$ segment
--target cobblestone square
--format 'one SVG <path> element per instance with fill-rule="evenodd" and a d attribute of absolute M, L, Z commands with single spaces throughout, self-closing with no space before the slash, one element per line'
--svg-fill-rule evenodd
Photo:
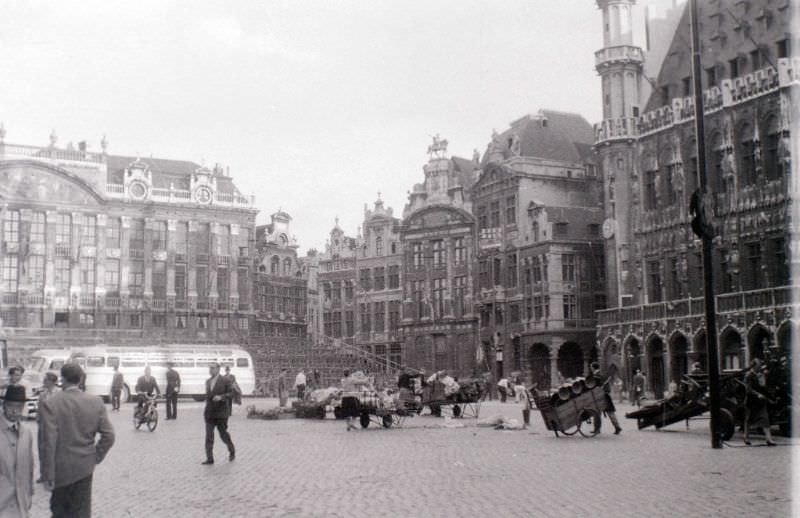
<path fill-rule="evenodd" d="M 118 440 L 107 458 L 94 473 L 94 517 L 110 518 L 227 516 L 233 517 L 488 516 L 508 517 L 631 516 L 747 516 L 778 517 L 790 515 L 790 468 L 791 440 L 780 438 L 780 447 L 728 447 L 722 450 L 711 450 L 706 421 L 692 421 L 689 431 L 681 423 L 663 431 L 637 431 L 633 420 L 623 420 L 624 433 L 615 437 L 606 421 L 601 434 L 591 440 L 577 436 L 558 439 L 545 430 L 539 414 L 533 410 L 529 430 L 505 431 L 477 427 L 475 419 L 458 420 L 459 428 L 443 428 L 444 419 L 425 415 L 407 419 L 402 428 L 383 429 L 371 424 L 366 430 L 347 432 L 343 421 L 290 419 L 271 421 L 245 419 L 245 406 L 252 403 L 264 409 L 275 405 L 275 400 L 257 399 L 235 408 L 229 427 L 237 448 L 237 460 L 228 463 L 224 446 L 216 439 L 216 465 L 204 467 L 202 403 L 181 402 L 178 421 L 164 421 L 163 404 L 159 408 L 162 420 L 155 432 L 133 430 L 131 417 L 134 405 L 124 405 L 121 412 L 111 414 Z M 499 414 L 515 418 L 521 414 L 518 404 L 489 402 L 481 407 L 481 417 Z M 37 485 L 33 517 L 48 516 L 48 494 Z M 742 446 L 739 434 L 730 445 Z M 630 408 L 620 405 L 620 416 Z"/>

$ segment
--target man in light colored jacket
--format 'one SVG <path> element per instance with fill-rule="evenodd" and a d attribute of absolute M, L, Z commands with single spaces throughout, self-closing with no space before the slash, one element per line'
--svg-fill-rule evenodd
<path fill-rule="evenodd" d="M 26 399 L 26 393 L 24 387 L 17 385 L 10 385 L 6 390 L 3 400 L 3 412 L 0 418 L 0 518 L 28 518 L 31 506 L 33 491 L 33 436 L 31 431 L 20 422 Z"/>
<path fill-rule="evenodd" d="M 91 514 L 91 499 L 92 477 L 95 466 L 103 460 L 114 442 L 114 430 L 108 418 L 105 406 L 100 398 L 81 391 L 78 386 L 83 376 L 83 370 L 76 364 L 65 364 L 61 370 L 63 390 L 47 399 L 40 409 L 44 431 L 44 444 L 41 462 L 45 487 L 52 492 L 50 503 L 53 518 L 89 518 Z M 94 442 L 99 433 L 100 439 Z"/>

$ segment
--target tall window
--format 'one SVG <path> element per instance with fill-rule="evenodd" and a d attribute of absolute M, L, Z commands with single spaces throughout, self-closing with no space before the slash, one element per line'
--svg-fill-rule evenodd
<path fill-rule="evenodd" d="M 755 158 L 756 144 L 754 140 L 753 130 L 750 125 L 746 124 L 740 129 L 738 145 L 738 151 L 740 159 L 740 180 L 743 185 L 750 185 L 756 183 Z"/>
<path fill-rule="evenodd" d="M 374 302 L 374 332 L 383 332 L 385 328 L 385 302 Z"/>
<path fill-rule="evenodd" d="M 466 282 L 466 276 L 457 276 L 453 278 L 453 307 L 456 318 L 464 315 L 465 311 L 465 301 L 467 285 Z"/>
<path fill-rule="evenodd" d="M 383 255 L 383 239 L 380 235 L 375 238 L 375 250 L 376 256 L 380 256 L 379 257 Z"/>
<path fill-rule="evenodd" d="M 349 281 L 345 281 L 345 300 L 349 302 L 353 300 L 354 294 L 354 289 L 353 282 L 348 280 Z"/>
<path fill-rule="evenodd" d="M 502 262 L 501 258 L 497 257 L 493 259 L 493 286 L 502 286 Z"/>
<path fill-rule="evenodd" d="M 80 220 L 80 244 L 83 246 L 96 246 L 96 217 L 93 215 L 81 215 Z"/>
<path fill-rule="evenodd" d="M 440 318 L 444 316 L 445 306 L 444 308 L 444 303 L 446 284 L 446 279 L 440 278 L 438 279 L 433 279 L 432 300 L 435 317 Z"/>
<path fill-rule="evenodd" d="M 175 286 L 176 300 L 186 300 L 187 296 L 186 268 L 185 265 L 175 265 Z"/>
<path fill-rule="evenodd" d="M 120 261 L 117 259 L 105 259 L 105 274 L 104 284 L 107 295 L 112 296 L 117 296 L 119 292 L 120 278 Z"/>
<path fill-rule="evenodd" d="M 154 261 L 152 264 L 152 288 L 154 299 L 162 300 L 166 299 L 166 261 Z"/>
<path fill-rule="evenodd" d="M 361 332 L 370 332 L 371 328 L 369 305 L 368 303 L 361 303 L 359 305 L 361 325 Z"/>
<path fill-rule="evenodd" d="M 679 260 L 676 256 L 670 259 L 670 295 L 672 299 L 679 299 L 683 297 L 683 286 L 680 279 L 679 266 Z"/>
<path fill-rule="evenodd" d="M 505 221 L 506 225 L 516 225 L 516 196 L 510 196 L 506 198 L 506 216 Z"/>
<path fill-rule="evenodd" d="M 16 293 L 17 291 L 18 277 L 18 260 L 15 255 L 11 256 L 8 255 L 3 258 L 2 283 L 3 292 Z"/>
<path fill-rule="evenodd" d="M 415 304 L 417 311 L 417 319 L 422 318 L 428 315 L 428 311 L 426 301 L 424 300 L 425 282 L 424 280 L 419 280 L 417 281 L 413 281 L 412 287 L 413 293 L 413 300 Z"/>
<path fill-rule="evenodd" d="M 539 256 L 532 257 L 532 278 L 534 283 L 542 282 L 542 268 L 541 261 Z"/>
<path fill-rule="evenodd" d="M 344 337 L 350 337 L 354 336 L 354 311 L 345 311 L 345 332 Z"/>
<path fill-rule="evenodd" d="M 490 203 L 490 225 L 492 228 L 496 228 L 500 226 L 500 201 L 494 201 Z"/>
<path fill-rule="evenodd" d="M 334 311 L 332 314 L 332 324 L 333 336 L 336 338 L 340 338 L 342 335 L 342 323 L 341 321 L 342 315 L 341 311 Z"/>
<path fill-rule="evenodd" d="M 67 214 L 57 214 L 56 233 L 56 245 L 68 250 L 71 245 L 72 221 L 71 215 Z"/>
<path fill-rule="evenodd" d="M 459 237 L 454 239 L 454 261 L 457 265 L 466 263 L 468 259 L 467 257 L 466 250 L 463 237 Z"/>
<path fill-rule="evenodd" d="M 674 180 L 677 174 L 678 164 L 669 164 L 666 168 L 664 178 L 664 192 L 667 206 L 674 206 L 677 202 L 677 194 L 675 190 Z"/>
<path fill-rule="evenodd" d="M 657 171 L 647 171 L 644 175 L 644 202 L 645 210 L 653 210 L 657 209 L 658 202 L 657 198 L 656 181 Z"/>
<path fill-rule="evenodd" d="M 167 222 L 163 221 L 156 221 L 153 223 L 152 236 L 152 250 L 166 250 L 167 246 Z"/>
<path fill-rule="evenodd" d="M 130 225 L 129 248 L 136 250 L 143 250 L 145 238 L 145 225 L 143 219 L 132 219 Z"/>
<path fill-rule="evenodd" d="M 374 290 L 385 290 L 385 271 L 384 267 L 377 267 L 373 269 L 374 285 Z"/>
<path fill-rule="evenodd" d="M 87 295 L 94 294 L 95 286 L 95 259 L 90 257 L 82 257 L 80 260 L 80 281 L 81 293 Z"/>
<path fill-rule="evenodd" d="M 389 301 L 389 330 L 393 331 L 398 329 L 400 318 L 400 301 Z"/>
<path fill-rule="evenodd" d="M 395 265 L 389 265 L 389 289 L 395 289 L 399 288 L 399 266 Z"/>
<path fill-rule="evenodd" d="M 286 258 L 284 259 L 283 270 L 283 275 L 288 277 L 292 275 L 292 262 L 291 258 Z"/>
<path fill-rule="evenodd" d="M 199 255 L 208 255 L 210 250 L 210 227 L 208 223 L 198 223 L 196 226 L 196 231 L 193 236 L 191 236 L 194 242 L 195 253 Z"/>
<path fill-rule="evenodd" d="M 280 260 L 278 256 L 273 256 L 270 261 L 270 273 L 273 275 L 279 275 L 280 265 Z"/>
<path fill-rule="evenodd" d="M 479 282 L 480 288 L 489 288 L 489 262 L 486 260 L 480 260 L 479 263 Z"/>
<path fill-rule="evenodd" d="M 780 178 L 781 174 L 780 165 L 779 150 L 780 133 L 776 116 L 771 116 L 766 125 L 766 135 L 764 141 L 764 168 L 765 175 L 768 180 Z"/>
<path fill-rule="evenodd" d="M 424 262 L 423 251 L 422 243 L 416 242 L 412 244 L 412 263 L 415 268 L 420 268 L 424 266 Z"/>
<path fill-rule="evenodd" d="M 574 254 L 562 254 L 562 281 L 573 282 L 576 280 L 575 274 L 576 268 L 576 258 Z"/>
<path fill-rule="evenodd" d="M 440 267 L 445 266 L 446 262 L 446 252 L 443 240 L 435 240 L 431 242 L 433 255 L 433 267 Z"/>
<path fill-rule="evenodd" d="M 326 297 L 330 299 L 335 303 L 339 303 L 341 300 L 341 281 L 334 281 L 330 284 L 326 283 Z"/>
<path fill-rule="evenodd" d="M 565 294 L 563 300 L 563 312 L 565 320 L 573 320 L 577 318 L 577 312 L 576 295 L 571 295 Z"/>
<path fill-rule="evenodd" d="M 17 244 L 19 241 L 19 229 L 20 215 L 18 211 L 10 210 L 6 210 L 3 219 L 3 239 L 8 244 Z"/>
<path fill-rule="evenodd" d="M 55 257 L 55 286 L 58 293 L 63 296 L 69 294 L 70 282 L 70 259 L 65 257 Z"/>
<path fill-rule="evenodd" d="M 46 239 L 46 215 L 42 212 L 33 212 L 30 232 L 30 243 L 45 243 Z"/>
<path fill-rule="evenodd" d="M 141 260 L 130 260 L 129 264 L 128 287 L 131 295 L 136 296 L 140 296 L 143 294 L 144 280 L 144 262 Z"/>
<path fill-rule="evenodd" d="M 663 300 L 662 291 L 662 281 L 661 270 L 659 261 L 647 261 L 647 266 L 649 281 L 649 292 L 650 298 L 649 303 L 658 302 Z"/>
<path fill-rule="evenodd" d="M 108 219 L 106 227 L 106 237 L 105 246 L 109 249 L 116 249 L 120 248 L 121 224 L 121 219 L 112 217 Z"/>
<path fill-rule="evenodd" d="M 176 222 L 175 238 L 175 253 L 183 256 L 184 260 L 186 255 L 188 252 L 188 223 L 184 222 Z"/>
<path fill-rule="evenodd" d="M 45 265 L 44 256 L 38 255 L 31 255 L 28 259 L 28 272 L 31 284 L 34 291 L 39 291 L 44 288 L 45 274 Z"/>
<path fill-rule="evenodd" d="M 517 254 L 511 254 L 507 256 L 507 287 L 512 288 L 517 286 Z"/>
<path fill-rule="evenodd" d="M 218 230 L 216 238 L 216 248 L 215 252 L 217 256 L 226 255 L 230 255 L 231 246 L 230 245 L 231 238 L 229 225 L 218 225 L 217 228 Z"/>
<path fill-rule="evenodd" d="M 758 289 L 763 287 L 763 282 L 761 272 L 762 257 L 761 250 L 761 244 L 758 242 L 753 242 L 745 245 L 745 251 L 746 255 L 745 259 L 746 275 L 745 283 L 746 282 L 745 289 L 751 290 Z"/>
<path fill-rule="evenodd" d="M 196 286 L 197 296 L 202 299 L 208 298 L 209 290 L 208 267 L 204 266 L 197 266 L 196 269 Z"/>
<path fill-rule="evenodd" d="M 487 207 L 484 205 L 482 205 L 477 208 L 477 213 L 478 225 L 479 229 L 483 229 L 488 228 L 487 221 Z"/>
<path fill-rule="evenodd" d="M 370 269 L 365 268 L 359 270 L 359 283 L 362 289 L 367 291 L 371 289 Z"/>

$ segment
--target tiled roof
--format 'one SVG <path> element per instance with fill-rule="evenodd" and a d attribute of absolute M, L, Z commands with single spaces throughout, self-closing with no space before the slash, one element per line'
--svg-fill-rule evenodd
<path fill-rule="evenodd" d="M 190 178 L 193 173 L 202 166 L 194 162 L 146 157 L 138 157 L 139 161 L 147 165 L 152 174 L 153 188 L 169 189 L 171 184 L 177 189 L 186 190 L 190 189 Z M 107 169 L 107 182 L 119 184 L 123 183 L 124 170 L 138 158 L 136 157 L 113 155 L 108 155 L 106 159 Z M 218 192 L 226 194 L 240 194 L 229 176 L 215 175 Z"/>
<path fill-rule="evenodd" d="M 477 165 L 471 160 L 455 156 L 454 155 L 451 159 L 458 178 L 460 183 L 464 188 L 465 190 L 469 190 L 475 182 L 479 175 L 479 166 Z"/>
<path fill-rule="evenodd" d="M 510 158 L 512 154 L 510 144 L 516 134 L 520 138 L 520 156 L 567 162 L 585 162 L 591 155 L 591 145 L 594 139 L 592 127 L 584 117 L 578 114 L 549 110 L 540 110 L 537 114 L 525 116 L 512 123 L 510 128 L 501 133 L 498 137 L 498 141 L 504 149 L 503 154 L 505 159 Z M 487 163 L 488 153 L 484 157 L 483 163 Z"/>

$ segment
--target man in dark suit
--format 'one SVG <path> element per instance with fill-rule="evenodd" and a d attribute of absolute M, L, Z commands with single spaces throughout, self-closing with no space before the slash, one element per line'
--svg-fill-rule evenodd
<path fill-rule="evenodd" d="M 206 382 L 206 402 L 204 413 L 206 428 L 205 446 L 206 450 L 206 460 L 201 464 L 208 465 L 214 464 L 213 450 L 214 442 L 214 428 L 218 430 L 221 439 L 228 447 L 230 461 L 235 460 L 235 448 L 227 429 L 228 419 L 230 415 L 229 401 L 233 396 L 230 379 L 220 375 L 220 365 L 212 362 L 209 366 L 210 377 Z"/>
<path fill-rule="evenodd" d="M 167 384 L 166 389 L 166 411 L 167 415 L 166 419 L 177 419 L 177 404 L 178 394 L 180 390 L 181 380 L 179 373 L 174 368 L 174 364 L 170 361 L 166 375 Z"/>
<path fill-rule="evenodd" d="M 91 497 L 93 470 L 102 461 L 114 443 L 114 432 L 102 400 L 98 397 L 84 393 L 78 388 L 84 373 L 78 364 L 67 363 L 61 369 L 64 389 L 50 397 L 38 408 L 42 415 L 44 448 L 40 461 L 45 487 L 52 492 L 50 503 L 53 518 L 89 518 L 91 514 Z M 99 433 L 100 439 L 95 441 Z"/>

